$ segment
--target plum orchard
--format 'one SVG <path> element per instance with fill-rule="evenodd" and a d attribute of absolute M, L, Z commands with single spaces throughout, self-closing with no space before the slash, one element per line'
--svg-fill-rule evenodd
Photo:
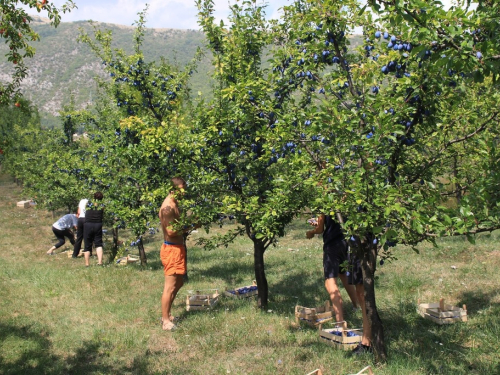
<path fill-rule="evenodd" d="M 79 39 L 90 46 L 96 55 L 102 59 L 104 67 L 112 79 L 112 83 L 105 85 L 109 96 L 114 102 L 114 108 L 107 108 L 99 117 L 106 125 L 101 127 L 94 135 L 94 144 L 98 146 L 92 157 L 95 161 L 92 175 L 99 176 L 98 187 L 106 192 L 107 206 L 106 210 L 112 218 L 115 229 L 115 244 L 117 240 L 117 229 L 126 227 L 132 230 L 137 239 L 131 242 L 138 245 L 142 264 L 147 263 L 142 238 L 145 232 L 153 232 L 157 228 L 150 223 L 158 221 L 158 209 L 161 203 L 170 190 L 170 178 L 178 174 L 179 157 L 176 152 L 175 146 L 183 135 L 185 129 L 182 105 L 186 96 L 187 81 L 194 66 L 190 64 L 181 71 L 163 59 L 160 63 L 145 62 L 141 48 L 144 32 L 145 12 L 141 12 L 135 33 L 135 53 L 129 56 L 121 50 L 111 50 L 112 34 L 108 31 L 94 30 L 94 38 L 82 33 Z M 106 119 L 105 113 L 113 113 L 112 119 Z"/>
<path fill-rule="evenodd" d="M 279 126 L 307 151 L 312 171 L 317 170 L 310 180 L 317 188 L 317 198 L 309 206 L 329 214 L 339 212 L 348 217 L 344 227 L 350 238 L 351 247 L 362 261 L 367 310 L 373 336 L 372 341 L 377 360 L 385 361 L 386 352 L 382 325 L 375 302 L 374 277 L 378 257 L 393 258 L 391 248 L 397 243 L 412 245 L 444 235 L 467 234 L 471 240 L 473 233 L 499 228 L 498 206 L 491 188 L 498 178 L 498 165 L 495 161 L 498 115 L 498 36 L 489 30 L 491 19 L 498 16 L 499 5 L 480 3 L 475 11 L 467 11 L 465 5 L 445 11 L 438 2 L 404 1 L 370 1 L 363 7 L 355 0 L 333 2 L 299 1 L 284 8 L 283 22 L 275 25 L 275 39 L 281 45 L 274 57 L 273 68 L 276 85 L 276 97 L 293 94 L 300 99 L 294 108 L 289 108 L 290 118 L 280 118 Z M 364 44 L 355 51 L 349 49 L 349 35 L 356 27 L 363 27 Z M 457 202 L 449 202 L 450 195 L 460 198 Z"/>
<path fill-rule="evenodd" d="M 54 27 L 57 27 L 61 19 L 61 13 L 70 12 L 75 6 L 72 0 L 67 1 L 62 7 L 58 8 L 53 3 L 46 0 L 21 0 L 17 1 L 7 0 L 0 0 L 0 41 L 4 40 L 9 47 L 9 51 L 6 55 L 8 61 L 12 63 L 14 67 L 10 82 L 0 83 L 0 103 L 4 104 L 9 102 L 13 96 L 16 98 L 16 106 L 20 106 L 22 102 L 18 100 L 20 95 L 18 89 L 21 82 L 27 75 L 27 67 L 24 59 L 33 57 L 35 53 L 35 48 L 29 44 L 30 42 L 39 40 L 39 35 L 32 29 L 30 24 L 33 20 L 21 6 L 22 5 L 35 9 L 38 13 L 45 12 Z"/>
<path fill-rule="evenodd" d="M 499 228 L 498 184 L 500 180 L 498 149 L 499 8 L 498 1 L 480 1 L 472 12 L 463 6 L 444 11 L 439 2 L 405 1 L 368 1 L 364 8 L 355 0 L 327 1 L 297 1 L 284 9 L 282 19 L 266 24 L 262 8 L 250 0 L 231 7 L 230 26 L 214 24 L 212 0 L 199 0 L 200 23 L 209 41 L 215 69 L 213 100 L 191 107 L 183 94 L 191 68 L 180 71 L 165 63 L 145 63 L 140 52 L 142 20 L 136 35 L 136 53 L 131 56 L 110 49 L 111 34 L 97 32 L 95 42 L 83 36 L 100 57 L 114 81 L 108 89 L 116 105 L 105 103 L 96 110 L 88 141 L 73 146 L 61 131 L 47 141 L 32 134 L 17 146 L 27 148 L 26 157 L 36 158 L 47 184 L 65 174 L 88 188 L 104 190 L 109 199 L 106 210 L 114 217 L 116 228 L 127 225 L 140 237 L 169 190 L 168 178 L 178 174 L 188 179 L 190 195 L 184 200 L 194 216 L 180 220 L 182 227 L 194 219 L 204 224 L 236 218 L 242 226 L 225 236 L 214 238 L 209 245 L 226 244 L 238 235 L 247 235 L 254 243 L 255 272 L 259 293 L 259 306 L 265 307 L 269 299 L 262 254 L 283 234 L 286 224 L 306 206 L 328 214 L 341 213 L 352 247 L 362 261 L 366 301 L 376 359 L 387 360 L 383 329 L 376 305 L 374 283 L 377 261 L 395 257 L 393 246 L 397 243 L 412 245 L 447 235 L 466 234 L 472 242 L 474 233 Z M 357 27 L 363 28 L 364 44 L 356 50 L 349 48 L 349 35 Z M 262 60 L 264 46 L 272 58 L 272 70 L 263 69 Z M 29 161 L 23 157 L 22 169 L 36 173 Z M 68 162 L 61 161 L 69 151 Z"/>

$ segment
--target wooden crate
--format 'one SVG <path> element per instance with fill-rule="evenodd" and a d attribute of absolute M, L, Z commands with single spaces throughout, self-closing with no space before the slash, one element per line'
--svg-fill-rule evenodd
<path fill-rule="evenodd" d="M 321 375 L 323 374 L 321 370 L 322 369 L 317 369 L 313 371 L 305 375 Z"/>
<path fill-rule="evenodd" d="M 30 207 L 30 203 L 31 201 L 29 200 L 25 200 L 27 201 L 21 201 L 17 202 L 17 207 L 22 208 L 28 208 Z"/>
<path fill-rule="evenodd" d="M 204 310 L 208 310 L 218 303 L 220 294 L 219 295 L 218 290 L 215 290 L 215 293 L 205 294 L 201 294 L 201 291 L 196 291 L 195 294 L 188 295 L 186 298 L 186 310 L 189 311 Z"/>
<path fill-rule="evenodd" d="M 354 375 L 374 375 L 374 373 L 370 366 L 367 366 L 355 374 L 351 374 Z M 320 368 L 315 370 L 307 374 L 308 375 L 321 375 L 323 374 Z"/>
<path fill-rule="evenodd" d="M 363 333 L 361 329 L 347 329 L 347 322 L 343 321 L 337 323 L 343 323 L 341 327 L 332 328 L 323 330 L 321 323 L 319 326 L 319 330 L 320 340 L 336 348 L 346 350 L 354 349 L 361 341 Z"/>
<path fill-rule="evenodd" d="M 116 260 L 116 264 L 120 266 L 125 266 L 125 265 L 134 263 L 140 260 L 138 259 L 140 258 L 135 258 L 129 255 L 130 256 L 122 257 Z"/>
<path fill-rule="evenodd" d="M 374 375 L 374 373 L 370 366 L 367 366 L 355 374 L 351 374 L 354 375 Z"/>
<path fill-rule="evenodd" d="M 320 307 L 313 308 L 309 308 L 301 306 L 295 306 L 295 316 L 296 322 L 298 325 L 301 321 L 311 326 L 315 327 L 319 325 L 332 320 L 333 318 L 333 310 L 330 304 L 330 301 L 327 300 L 324 306 Z"/>
<path fill-rule="evenodd" d="M 438 303 L 423 303 L 421 304 L 418 300 L 417 312 L 423 317 L 436 323 L 441 325 L 446 324 L 452 324 L 456 322 L 467 322 L 467 314 L 466 305 L 464 304 L 462 308 L 449 305 L 445 304 L 442 297 Z"/>
<path fill-rule="evenodd" d="M 224 295 L 235 298 L 241 298 L 239 299 L 247 298 L 258 295 L 258 291 L 256 281 L 254 280 L 252 284 L 253 285 L 236 288 L 233 290 L 225 290 Z"/>

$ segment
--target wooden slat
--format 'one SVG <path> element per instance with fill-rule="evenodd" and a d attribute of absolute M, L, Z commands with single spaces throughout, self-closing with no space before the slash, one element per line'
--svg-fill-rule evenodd
<path fill-rule="evenodd" d="M 305 375 L 322 375 L 322 371 L 319 369 L 317 369 L 313 371 Z"/>
<path fill-rule="evenodd" d="M 463 309 L 459 307 L 454 306 L 445 304 L 442 297 L 438 303 L 419 304 L 417 308 L 417 312 L 423 317 L 441 325 L 446 324 L 451 324 L 457 322 L 467 322 L 467 312 L 465 308 Z"/>

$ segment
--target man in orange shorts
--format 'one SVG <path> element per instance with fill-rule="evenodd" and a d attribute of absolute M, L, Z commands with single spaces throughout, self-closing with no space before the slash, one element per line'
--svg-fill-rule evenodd
<path fill-rule="evenodd" d="M 162 311 L 162 326 L 163 330 L 172 330 L 176 328 L 171 311 L 172 303 L 183 284 L 183 278 L 187 271 L 186 252 L 183 235 L 186 230 L 179 229 L 175 229 L 176 224 L 180 218 L 181 214 L 178 202 L 183 197 L 186 187 L 186 183 L 181 177 L 175 177 L 171 180 L 173 187 L 171 191 L 162 204 L 160 209 L 159 216 L 164 237 L 164 243 L 161 248 L 160 257 L 164 268 L 165 280 L 164 288 L 161 301 Z"/>

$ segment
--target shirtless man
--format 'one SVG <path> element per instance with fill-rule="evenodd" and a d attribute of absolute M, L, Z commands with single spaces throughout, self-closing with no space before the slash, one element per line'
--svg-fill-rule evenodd
<path fill-rule="evenodd" d="M 180 217 L 180 210 L 177 202 L 183 197 L 186 187 L 186 183 L 181 177 L 174 177 L 171 181 L 174 187 L 162 204 L 159 212 L 159 216 L 164 237 L 164 243 L 161 248 L 160 257 L 164 268 L 165 280 L 163 293 L 161 301 L 162 311 L 162 326 L 163 330 L 172 330 L 176 328 L 173 322 L 174 318 L 171 314 L 171 308 L 173 301 L 183 284 L 183 277 L 187 270 L 186 257 L 186 251 L 183 238 L 184 230 L 178 230 L 174 229 L 175 223 Z"/>

